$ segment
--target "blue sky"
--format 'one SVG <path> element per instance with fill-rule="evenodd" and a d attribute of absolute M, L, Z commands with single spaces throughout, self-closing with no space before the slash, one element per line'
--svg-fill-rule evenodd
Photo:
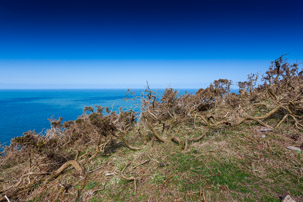
<path fill-rule="evenodd" d="M 228 78 L 236 82 L 245 79 L 248 73 L 264 73 L 272 60 L 287 52 L 290 61 L 303 62 L 303 41 L 302 37 L 303 25 L 303 18 L 301 11 L 303 4 L 299 1 L 290 0 L 262 1 L 185 0 L 165 1 L 114 0 L 110 1 L 50 0 L 39 1 L 35 0 L 2 0 L 0 6 L 0 88 L 145 88 L 146 80 L 155 88 L 195 88 L 206 87 L 212 80 L 220 78 Z"/>
<path fill-rule="evenodd" d="M 1 82 L 0 86 L 8 86 L 8 88 L 62 88 L 144 88 L 147 80 L 152 88 L 164 88 L 168 87 L 179 88 L 195 88 L 206 87 L 209 83 L 218 78 L 228 78 L 234 81 L 246 79 L 246 75 L 252 71 L 259 72 L 263 71 L 268 65 L 266 61 L 230 60 L 108 60 L 106 61 L 102 60 L 60 61 L 62 60 L 34 61 L 31 60 L 27 61 L 13 61 L 0 63 L 1 66 L 6 66 L 5 73 L 0 75 Z M 243 68 L 242 64 L 245 64 L 245 68 Z"/>

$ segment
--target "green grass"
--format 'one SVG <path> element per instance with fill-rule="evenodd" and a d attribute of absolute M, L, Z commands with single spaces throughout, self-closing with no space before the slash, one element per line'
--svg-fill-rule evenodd
<path fill-rule="evenodd" d="M 175 163 L 177 171 L 181 174 L 186 173 L 187 178 L 191 179 L 191 181 L 188 181 L 180 179 L 178 183 L 181 185 L 181 190 L 186 191 L 191 190 L 198 191 L 201 187 L 210 186 L 220 187 L 225 186 L 230 190 L 231 190 L 243 193 L 247 193 L 250 191 L 245 185 L 250 182 L 252 177 L 250 174 L 246 173 L 239 168 L 237 164 L 242 162 L 225 162 L 213 161 L 209 162 L 204 158 L 200 156 L 196 157 L 190 153 L 186 154 L 180 153 L 171 157 L 171 161 Z"/>
<path fill-rule="evenodd" d="M 89 183 L 84 187 L 85 190 L 89 190 L 92 189 L 98 185 L 98 182 L 94 181 Z"/>

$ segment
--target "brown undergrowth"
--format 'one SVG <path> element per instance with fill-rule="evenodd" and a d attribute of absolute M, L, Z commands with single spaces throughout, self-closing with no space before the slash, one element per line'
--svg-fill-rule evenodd
<path fill-rule="evenodd" d="M 272 63 L 271 67 L 262 78 L 263 83 L 257 86 L 258 75 L 250 74 L 247 81 L 239 83 L 240 94 L 230 93 L 231 81 L 226 79 L 215 80 L 208 88 L 199 90 L 194 94 L 179 95 L 174 89 L 166 89 L 161 97 L 148 87 L 137 99 L 141 99 L 141 109 L 139 114 L 132 110 L 113 112 L 100 106 L 84 108 L 84 114 L 74 121 L 50 120 L 51 128 L 46 135 L 37 134 L 34 130 L 27 132 L 21 137 L 14 138 L 9 146 L 4 148 L 4 152 L 0 157 L 0 201 L 6 201 L 6 197 L 13 201 L 219 201 L 279 201 L 279 197 L 287 193 L 292 194 L 298 201 L 302 199 L 303 187 L 302 153 L 287 150 L 287 146 L 303 147 L 302 131 L 303 127 L 303 73 L 296 64 L 290 65 L 281 57 Z"/>

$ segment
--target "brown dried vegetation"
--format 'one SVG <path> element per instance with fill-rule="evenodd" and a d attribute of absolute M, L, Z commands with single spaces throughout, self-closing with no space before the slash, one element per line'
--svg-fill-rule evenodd
<path fill-rule="evenodd" d="M 247 81 L 239 83 L 240 94 L 230 93 L 231 80 L 221 79 L 214 81 L 208 88 L 199 90 L 194 94 L 187 94 L 179 95 L 177 91 L 171 88 L 167 89 L 161 97 L 147 86 L 141 97 L 141 114 L 136 114 L 133 110 L 113 112 L 106 108 L 106 114 L 103 113 L 103 107 L 96 106 L 96 110 L 92 107 L 85 107 L 84 114 L 76 120 L 62 123 L 62 119 L 56 120 L 50 120 L 51 128 L 46 135 L 41 135 L 33 131 L 26 132 L 22 137 L 17 137 L 12 140 L 10 145 L 4 148 L 4 152 L 0 158 L 0 169 L 5 171 L 0 177 L 0 201 L 4 200 L 4 195 L 15 201 L 24 201 L 34 198 L 56 182 L 56 178 L 63 174 L 71 165 L 76 170 L 71 177 L 79 180 L 80 184 L 85 182 L 86 177 L 92 172 L 87 170 L 86 165 L 97 156 L 106 156 L 110 155 L 123 145 L 132 150 L 139 150 L 152 145 L 154 141 L 165 142 L 172 141 L 178 145 L 186 152 L 194 142 L 200 141 L 205 135 L 207 131 L 225 128 L 232 128 L 252 122 L 261 126 L 272 129 L 279 128 L 285 123 L 291 124 L 298 133 L 303 130 L 303 71 L 300 71 L 297 64 L 289 65 L 282 56 L 274 61 L 269 69 L 262 78 L 263 84 L 256 87 L 258 79 L 258 74 L 250 74 Z M 44 200 L 55 201 L 70 189 L 71 184 L 63 184 L 61 190 L 56 193 L 49 193 L 43 196 Z M 200 137 L 180 137 L 177 132 L 181 128 L 189 133 L 195 128 L 203 132 Z M 124 172 L 130 163 L 124 167 L 121 177 L 129 181 L 133 181 L 136 190 L 137 177 L 125 177 Z M 79 198 L 79 190 L 73 189 L 75 200 Z M 131 144 L 139 144 L 141 148 L 137 148 Z M 95 148 L 90 151 L 86 148 Z M 134 137 L 128 137 L 131 133 Z M 39 191 L 35 191 L 39 187 Z"/>

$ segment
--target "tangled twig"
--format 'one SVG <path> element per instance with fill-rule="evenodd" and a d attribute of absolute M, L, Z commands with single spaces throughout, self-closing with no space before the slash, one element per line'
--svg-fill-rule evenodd
<path fill-rule="evenodd" d="M 131 165 L 131 162 L 130 162 L 127 164 L 126 165 L 121 172 L 121 177 L 126 180 L 129 181 L 134 181 L 134 189 L 136 193 L 137 188 L 136 181 L 137 179 L 136 178 L 132 176 L 133 177 L 126 177 L 124 174 L 125 169 Z"/>

